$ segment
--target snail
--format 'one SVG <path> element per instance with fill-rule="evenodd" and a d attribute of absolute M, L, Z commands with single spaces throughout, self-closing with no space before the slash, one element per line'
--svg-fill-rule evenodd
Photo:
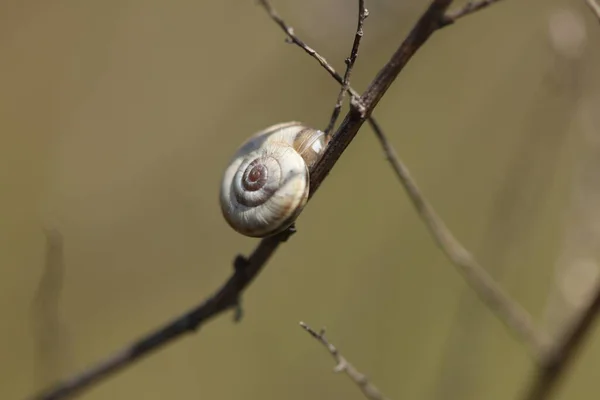
<path fill-rule="evenodd" d="M 291 226 L 307 202 L 309 193 L 309 174 L 322 155 L 326 145 L 326 137 L 324 132 L 309 127 L 302 123 L 293 121 L 271 126 L 253 135 L 238 149 L 224 173 L 221 185 L 220 202 L 222 213 L 229 225 L 239 233 L 252 237 L 266 237 L 281 232 Z"/>

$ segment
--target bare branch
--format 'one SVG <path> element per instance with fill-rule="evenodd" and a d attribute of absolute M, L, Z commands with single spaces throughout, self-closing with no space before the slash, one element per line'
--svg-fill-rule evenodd
<path fill-rule="evenodd" d="M 359 7 L 357 28 L 350 56 L 345 61 L 347 65 L 342 84 L 329 124 L 325 130 L 325 134 L 329 135 L 335 125 L 340 113 L 345 93 L 349 88 L 351 71 L 357 58 L 360 42 L 363 36 L 363 24 L 368 15 L 368 11 L 365 7 L 364 0 L 358 0 Z"/>
<path fill-rule="evenodd" d="M 586 3 L 593 13 L 594 13 L 598 20 L 599 23 L 600 21 L 600 4 L 595 1 L 597 0 L 586 0 Z"/>
<path fill-rule="evenodd" d="M 285 22 L 267 0 L 259 0 L 259 4 L 263 6 L 273 21 L 279 25 L 282 30 L 286 33 L 288 41 L 295 44 L 304 50 L 308 54 L 319 62 L 322 67 L 329 72 L 331 76 L 341 84 L 343 84 L 343 79 L 333 68 L 324 57 L 319 54 L 313 49 L 295 35 L 293 28 L 285 23 Z"/>
<path fill-rule="evenodd" d="M 523 400 L 541 400 L 550 398 L 557 390 L 585 341 L 590 336 L 593 325 L 600 311 L 600 287 L 598 283 L 598 267 L 594 259 L 597 254 L 599 233 L 597 228 L 600 216 L 597 205 L 600 198 L 600 187 L 598 176 L 600 161 L 600 135 L 593 123 L 596 100 L 581 99 L 582 80 L 571 81 L 574 97 L 578 103 L 583 133 L 582 149 L 579 154 L 574 172 L 570 215 L 562 254 L 559 260 L 561 276 L 556 285 L 551 311 L 559 315 L 555 323 L 558 327 L 554 343 L 524 395 Z M 579 77 L 581 73 L 581 59 L 587 38 L 583 23 L 577 15 L 570 11 L 563 11 L 551 20 L 550 29 L 552 44 L 560 62 L 569 69 L 561 69 L 561 75 Z M 598 5 L 588 1 L 591 8 Z"/>
<path fill-rule="evenodd" d="M 461 18 L 481 10 L 501 0 L 470 0 L 463 7 L 453 11 L 450 11 L 445 15 L 443 23 L 444 26 L 454 23 L 457 20 Z"/>
<path fill-rule="evenodd" d="M 334 372 L 344 372 L 360 389 L 367 398 L 371 400 L 388 400 L 377 387 L 372 384 L 365 375 L 358 371 L 345 357 L 341 355 L 337 348 L 325 338 L 325 330 L 323 329 L 319 332 L 317 332 L 303 322 L 300 322 L 301 327 L 309 333 L 313 337 L 326 347 L 329 352 L 336 362 L 336 367 L 334 368 Z"/>

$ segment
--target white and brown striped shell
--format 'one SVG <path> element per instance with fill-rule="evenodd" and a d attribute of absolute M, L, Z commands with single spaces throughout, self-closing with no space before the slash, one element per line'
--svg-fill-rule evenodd
<path fill-rule="evenodd" d="M 221 185 L 220 200 L 223 215 L 231 227 L 243 235 L 254 237 L 265 237 L 281 232 L 292 224 L 307 202 L 309 191 L 309 173 L 322 154 L 325 147 L 325 134 L 321 131 L 308 127 L 300 122 L 287 122 L 271 126 L 257 133 L 241 146 L 226 169 Z"/>

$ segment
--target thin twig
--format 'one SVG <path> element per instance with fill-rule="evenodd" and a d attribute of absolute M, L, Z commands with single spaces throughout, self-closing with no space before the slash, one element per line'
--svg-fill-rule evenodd
<path fill-rule="evenodd" d="M 586 3 L 595 15 L 598 20 L 599 23 L 600 21 L 600 4 L 595 0 L 586 0 Z"/>
<path fill-rule="evenodd" d="M 346 70 L 343 79 L 342 85 L 329 123 L 325 131 L 328 136 L 333 129 L 341 111 L 342 106 L 345 93 L 349 90 L 351 72 L 357 59 L 360 42 L 363 36 L 363 24 L 368 15 L 368 11 L 365 7 L 364 0 L 359 0 L 358 3 L 359 10 L 357 28 L 350 56 L 345 60 L 346 64 Z"/>
<path fill-rule="evenodd" d="M 336 72 L 328 61 L 295 35 L 294 30 L 291 26 L 287 25 L 272 6 L 268 0 L 259 0 L 259 4 L 263 6 L 273 21 L 275 21 L 286 34 L 288 40 L 301 48 L 308 54 L 319 62 L 322 67 L 329 72 L 331 76 L 341 84 L 343 84 L 343 78 Z"/>
<path fill-rule="evenodd" d="M 529 350 L 536 359 L 544 356 L 548 346 L 548 339 L 536 327 L 529 313 L 517 302 L 510 297 L 452 234 L 422 194 L 407 168 L 400 159 L 386 136 L 378 124 L 370 121 L 372 127 L 383 148 L 385 154 L 393 169 L 408 195 L 421 219 L 425 223 L 437 244 L 461 273 L 480 298 L 518 338 L 526 344 Z"/>
<path fill-rule="evenodd" d="M 326 347 L 329 352 L 336 362 L 334 370 L 335 373 L 343 372 L 356 384 L 367 398 L 371 400 L 387 400 L 387 399 L 376 386 L 371 383 L 366 376 L 357 370 L 344 356 L 340 354 L 339 350 L 325 338 L 325 330 L 323 329 L 319 332 L 317 332 L 303 322 L 300 322 L 301 327 L 322 344 Z"/>
<path fill-rule="evenodd" d="M 462 7 L 456 10 L 450 11 L 444 16 L 443 26 L 446 26 L 452 24 L 457 20 L 461 18 L 481 10 L 501 0 L 471 0 Z"/>

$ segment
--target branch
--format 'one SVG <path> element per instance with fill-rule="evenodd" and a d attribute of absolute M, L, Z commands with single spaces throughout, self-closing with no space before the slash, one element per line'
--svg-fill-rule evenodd
<path fill-rule="evenodd" d="M 344 372 L 361 390 L 366 397 L 371 400 L 388 400 L 380 391 L 377 387 L 370 383 L 370 382 L 366 376 L 360 372 L 339 353 L 338 349 L 325 338 L 325 330 L 323 329 L 319 332 L 317 332 L 303 322 L 300 322 L 301 327 L 309 333 L 313 337 L 325 346 L 336 362 L 336 367 L 334 368 L 334 372 Z"/>
<path fill-rule="evenodd" d="M 599 23 L 600 21 L 600 4 L 597 3 L 596 0 L 586 0 L 586 3 L 593 13 L 594 13 L 598 20 Z"/>

